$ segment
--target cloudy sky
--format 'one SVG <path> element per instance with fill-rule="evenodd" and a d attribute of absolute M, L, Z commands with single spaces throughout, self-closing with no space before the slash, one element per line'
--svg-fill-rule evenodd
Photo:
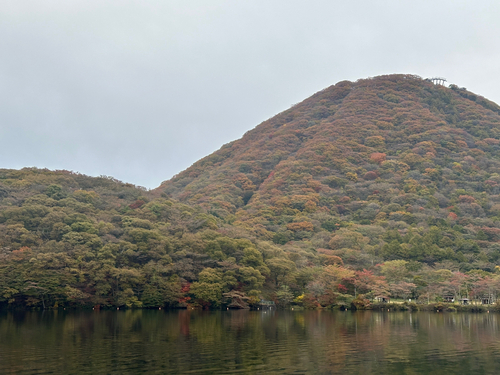
<path fill-rule="evenodd" d="M 106 175 L 152 189 L 224 144 L 238 138 L 264 120 L 336 82 L 392 73 L 412 73 L 424 77 L 441 76 L 500 104 L 500 1 L 423 0 L 419 1 L 259 0 L 81 0 L 0 0 L 0 168 L 19 168 L 30 166 L 53 169 L 66 169 L 94 176 Z"/>

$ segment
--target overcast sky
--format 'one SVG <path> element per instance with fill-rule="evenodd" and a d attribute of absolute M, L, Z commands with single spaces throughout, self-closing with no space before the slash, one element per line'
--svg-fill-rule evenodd
<path fill-rule="evenodd" d="M 105 175 L 146 187 L 152 188 L 269 118 L 318 91 L 339 81 L 393 73 L 410 73 L 426 77 L 441 76 L 500 104 L 500 1 L 421 0 L 417 1 L 224 0 L 116 0 L 42 0 L 0 0 L 0 168 L 20 168 L 30 166 L 53 169 L 66 169 L 94 176 Z"/>

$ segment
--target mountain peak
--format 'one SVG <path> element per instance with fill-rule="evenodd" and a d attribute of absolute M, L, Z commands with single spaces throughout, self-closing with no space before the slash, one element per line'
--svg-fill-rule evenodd
<path fill-rule="evenodd" d="M 333 203 L 326 203 L 349 194 L 344 190 L 376 180 L 394 183 L 416 173 L 427 178 L 426 169 L 443 168 L 442 158 L 459 162 L 466 156 L 479 159 L 487 152 L 497 152 L 493 139 L 498 138 L 500 127 L 500 106 L 452 84 L 449 88 L 431 82 L 415 75 L 394 74 L 359 80 L 355 82 L 343 81 L 324 89 L 250 130 L 240 139 L 225 145 L 219 150 L 197 162 L 171 180 L 162 184 L 157 190 L 182 201 L 199 204 L 221 217 L 270 205 L 281 197 L 310 196 L 309 205 L 331 210 Z M 367 194 L 352 199 L 367 199 Z"/>

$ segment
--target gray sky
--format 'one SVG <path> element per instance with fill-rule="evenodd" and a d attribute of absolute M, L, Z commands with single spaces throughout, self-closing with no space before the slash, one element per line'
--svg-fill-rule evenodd
<path fill-rule="evenodd" d="M 226 143 L 238 138 L 264 120 L 336 82 L 392 73 L 412 73 L 423 77 L 442 76 L 500 104 L 500 1 L 423 0 L 419 1 L 221 0 L 121 0 L 115 1 L 95 0 L 0 0 L 0 168 L 19 168 L 31 166 L 71 170 L 94 176 L 109 175 L 126 182 L 153 188 Z"/>

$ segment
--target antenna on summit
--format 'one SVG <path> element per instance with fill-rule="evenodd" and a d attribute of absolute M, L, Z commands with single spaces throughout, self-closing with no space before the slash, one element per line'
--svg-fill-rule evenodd
<path fill-rule="evenodd" d="M 436 85 L 440 85 L 444 86 L 447 81 L 445 78 L 438 77 L 434 77 L 432 78 L 427 78 L 426 80 L 431 82 L 435 84 Z"/>

